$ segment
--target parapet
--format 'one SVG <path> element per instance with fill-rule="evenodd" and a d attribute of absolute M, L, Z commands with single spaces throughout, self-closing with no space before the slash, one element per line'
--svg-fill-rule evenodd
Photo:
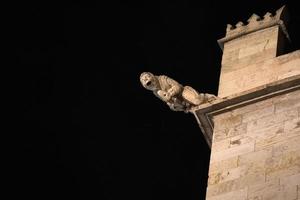
<path fill-rule="evenodd" d="M 218 96 L 222 98 L 243 91 L 265 84 L 276 79 L 275 77 L 279 77 L 282 70 L 285 69 L 298 66 L 298 64 L 296 65 L 290 64 L 289 67 L 285 67 L 281 64 L 276 64 L 275 62 L 278 57 L 285 56 L 290 42 L 290 38 L 286 27 L 289 20 L 289 16 L 286 7 L 284 6 L 277 10 L 275 14 L 268 12 L 262 18 L 255 14 L 252 15 L 248 20 L 248 24 L 244 24 L 243 22 L 238 22 L 234 27 L 231 25 L 227 25 L 226 36 L 218 41 L 223 51 L 222 59 L 222 63 L 219 85 Z M 289 61 L 295 60 L 289 57 Z M 297 55 L 295 59 L 300 59 Z"/>
<path fill-rule="evenodd" d="M 288 14 L 286 6 L 282 6 L 281 8 L 276 11 L 275 15 L 271 14 L 273 13 L 267 12 L 262 18 L 256 14 L 252 14 L 252 16 L 246 21 L 249 23 L 245 24 L 240 21 L 234 26 L 230 24 L 227 24 L 226 32 L 226 36 L 223 38 L 218 40 L 218 43 L 223 51 L 224 43 L 242 36 L 251 33 L 277 25 L 279 25 L 284 34 L 290 42 L 290 38 L 286 28 L 286 24 L 288 23 L 289 19 L 289 14 Z"/>

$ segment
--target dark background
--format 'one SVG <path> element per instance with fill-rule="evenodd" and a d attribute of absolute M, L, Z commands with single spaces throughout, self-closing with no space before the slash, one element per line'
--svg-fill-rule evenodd
<path fill-rule="evenodd" d="M 293 43 L 293 49 L 300 49 L 299 40 L 300 8 L 295 1 L 272 0 L 224 1 L 174 0 L 172 1 L 109 1 L 109 3 L 83 3 L 72 1 L 55 3 L 35 2 L 26 2 L 16 5 L 11 16 L 14 28 L 15 61 L 18 67 L 19 99 L 21 123 L 14 125 L 20 129 L 16 135 L 17 146 L 12 184 L 15 194 L 32 199 L 141 199 L 168 199 L 203 200 L 205 196 L 210 151 L 194 118 L 191 114 L 170 111 L 166 105 L 148 91 L 142 88 L 139 82 L 139 74 L 144 71 L 168 75 L 184 85 L 189 85 L 201 92 L 217 94 L 221 57 L 222 53 L 216 41 L 224 36 L 227 23 L 235 24 L 239 21 L 245 22 L 254 12 L 262 17 L 268 11 L 273 13 L 286 3 L 292 16 L 289 30 Z"/>

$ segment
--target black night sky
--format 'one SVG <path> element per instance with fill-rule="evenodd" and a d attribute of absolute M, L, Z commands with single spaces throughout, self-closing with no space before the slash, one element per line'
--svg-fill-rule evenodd
<path fill-rule="evenodd" d="M 15 61 L 21 73 L 16 79 L 19 83 L 20 122 L 16 126 L 20 128 L 17 139 L 17 156 L 13 158 L 18 162 L 14 165 L 15 177 L 13 182 L 14 194 L 21 195 L 25 199 L 90 199 L 113 200 L 124 199 L 155 200 L 159 199 L 204 200 L 207 180 L 210 151 L 192 114 L 173 112 L 161 101 L 140 85 L 139 74 L 144 71 L 168 75 L 184 85 L 189 85 L 201 92 L 217 94 L 219 73 L 222 53 L 216 41 L 224 36 L 227 23 L 235 24 L 239 21 L 246 21 L 254 12 L 262 17 L 267 11 L 274 12 L 283 5 L 287 5 L 291 15 L 291 21 L 289 30 L 293 43 L 293 49 L 300 49 L 300 8 L 296 1 L 270 0 L 212 1 L 188 0 L 158 1 L 112 1 L 104 3 L 82 3 L 73 1 L 22 3 L 15 8 L 13 13 L 14 29 Z"/>

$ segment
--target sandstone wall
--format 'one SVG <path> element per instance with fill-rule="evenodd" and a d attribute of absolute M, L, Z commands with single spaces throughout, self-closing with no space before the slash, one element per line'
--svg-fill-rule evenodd
<path fill-rule="evenodd" d="M 278 96 L 249 105 L 218 115 L 214 116 L 214 131 L 210 164 L 208 185 L 206 199 L 209 200 L 300 200 L 300 90 Z"/>
<path fill-rule="evenodd" d="M 222 72 L 220 78 L 218 97 L 225 97 L 230 95 L 235 94 L 252 89 L 259 86 L 279 80 L 299 74 L 300 74 L 300 50 L 291 53 L 276 57 L 272 59 L 268 59 L 252 64 L 238 68 L 233 65 L 230 67 L 222 66 Z"/>

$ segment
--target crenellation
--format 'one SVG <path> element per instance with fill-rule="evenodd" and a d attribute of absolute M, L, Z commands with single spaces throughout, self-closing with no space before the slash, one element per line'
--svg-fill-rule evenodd
<path fill-rule="evenodd" d="M 240 21 L 234 26 L 237 28 L 244 26 L 244 23 Z"/>
<path fill-rule="evenodd" d="M 251 89 L 261 85 L 294 76 L 300 73 L 299 63 L 299 57 L 297 51 L 284 55 L 288 48 L 290 40 L 286 27 L 289 20 L 287 9 L 284 5 L 273 15 L 269 12 L 266 13 L 262 19 L 258 15 L 254 14 L 249 18 L 248 23 L 238 22 L 236 26 L 228 25 L 227 27 L 226 36 L 218 41 L 223 51 L 222 64 L 219 86 L 218 96 L 224 97 Z M 286 59 L 288 59 L 289 64 L 285 67 L 280 61 Z M 293 53 L 293 58 L 290 57 Z M 249 71 L 253 73 L 246 73 Z"/>
<path fill-rule="evenodd" d="M 254 14 L 251 15 L 251 16 L 247 21 L 249 25 L 253 23 L 255 24 L 256 23 L 261 20 L 260 16 L 258 16 L 258 15 L 254 13 Z"/>
<path fill-rule="evenodd" d="M 266 13 L 262 18 L 256 14 L 252 14 L 250 18 L 247 20 L 247 24 L 242 23 L 244 22 L 239 22 L 234 26 L 228 24 L 226 30 L 226 37 L 221 39 L 218 41 L 222 49 L 223 49 L 223 44 L 228 41 L 244 35 L 264 29 L 277 25 L 281 26 L 281 28 L 285 33 L 286 37 L 290 40 L 288 33 L 286 31 L 285 23 L 287 23 L 289 19 L 287 11 L 285 6 L 284 6 L 277 10 L 275 15 L 274 16 L 269 12 Z"/>
<path fill-rule="evenodd" d="M 263 17 L 265 21 L 270 21 L 274 19 L 274 16 L 271 14 L 273 13 L 267 12 Z"/>

